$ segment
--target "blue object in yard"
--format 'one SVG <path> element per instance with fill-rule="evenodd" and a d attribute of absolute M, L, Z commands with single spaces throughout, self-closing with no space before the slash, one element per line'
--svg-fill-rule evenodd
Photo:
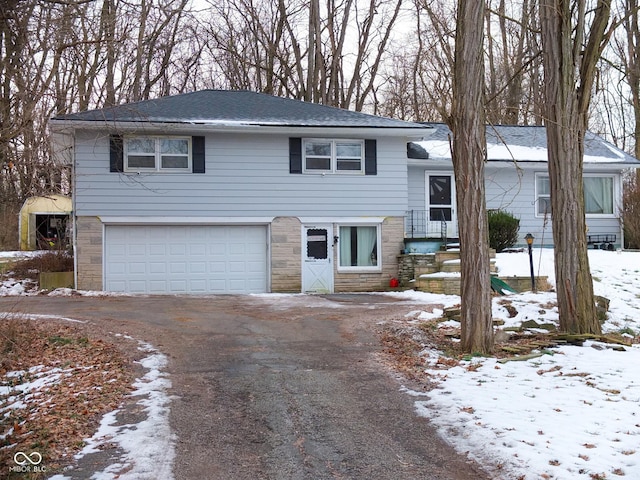
<path fill-rule="evenodd" d="M 405 240 L 405 249 L 404 249 L 406 253 L 433 253 L 437 252 L 441 250 L 442 242 L 438 240 Z"/>

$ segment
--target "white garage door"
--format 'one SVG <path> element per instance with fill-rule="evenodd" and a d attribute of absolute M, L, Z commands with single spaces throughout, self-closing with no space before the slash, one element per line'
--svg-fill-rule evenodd
<path fill-rule="evenodd" d="M 105 282 L 107 291 L 137 293 L 262 293 L 267 291 L 267 228 L 263 226 L 138 226 L 107 225 L 105 236 Z"/>

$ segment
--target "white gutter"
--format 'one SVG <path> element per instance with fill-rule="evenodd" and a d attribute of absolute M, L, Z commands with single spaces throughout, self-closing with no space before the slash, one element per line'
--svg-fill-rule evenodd
<path fill-rule="evenodd" d="M 107 225 L 266 225 L 271 223 L 275 217 L 271 216 L 257 217 L 188 217 L 182 216 L 178 217 L 170 216 L 99 216 L 101 223 Z"/>
<path fill-rule="evenodd" d="M 384 137 L 396 137 L 400 136 L 419 139 L 428 137 L 434 133 L 436 129 L 432 127 L 388 127 L 352 126 L 292 125 L 278 124 L 270 125 L 235 122 L 216 122 L 196 121 L 189 123 L 179 122 L 131 122 L 85 121 L 50 119 L 49 124 L 53 131 L 69 133 L 79 129 L 116 131 L 121 132 L 147 132 L 164 133 L 187 132 L 191 134 L 198 133 L 224 132 L 233 133 L 279 134 L 309 136 L 311 135 L 338 136 L 353 135 L 356 131 L 359 136 Z"/>

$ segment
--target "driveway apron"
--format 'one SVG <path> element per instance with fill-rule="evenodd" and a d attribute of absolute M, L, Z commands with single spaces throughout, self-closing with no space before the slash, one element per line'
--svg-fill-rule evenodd
<path fill-rule="evenodd" d="M 22 297 L 19 301 L 0 297 L 0 309 L 36 313 L 45 313 L 89 320 L 98 328 L 128 334 L 153 344 L 170 358 L 168 370 L 172 382 L 171 427 L 176 436 L 176 456 L 174 474 L 176 479 L 380 479 L 427 479 L 476 480 L 490 477 L 480 468 L 445 444 L 427 420 L 416 415 L 411 396 L 400 392 L 401 382 L 381 362 L 381 349 L 375 332 L 379 323 L 397 318 L 417 307 L 382 295 L 354 295 L 314 296 L 294 295 L 187 297 Z"/>

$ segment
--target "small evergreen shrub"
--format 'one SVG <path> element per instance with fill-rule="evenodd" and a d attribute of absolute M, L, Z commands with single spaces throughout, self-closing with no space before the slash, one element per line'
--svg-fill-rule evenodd
<path fill-rule="evenodd" d="M 488 210 L 489 246 L 499 252 L 516 244 L 518 236 L 520 220 L 512 215 L 508 212 L 501 210 Z"/>

